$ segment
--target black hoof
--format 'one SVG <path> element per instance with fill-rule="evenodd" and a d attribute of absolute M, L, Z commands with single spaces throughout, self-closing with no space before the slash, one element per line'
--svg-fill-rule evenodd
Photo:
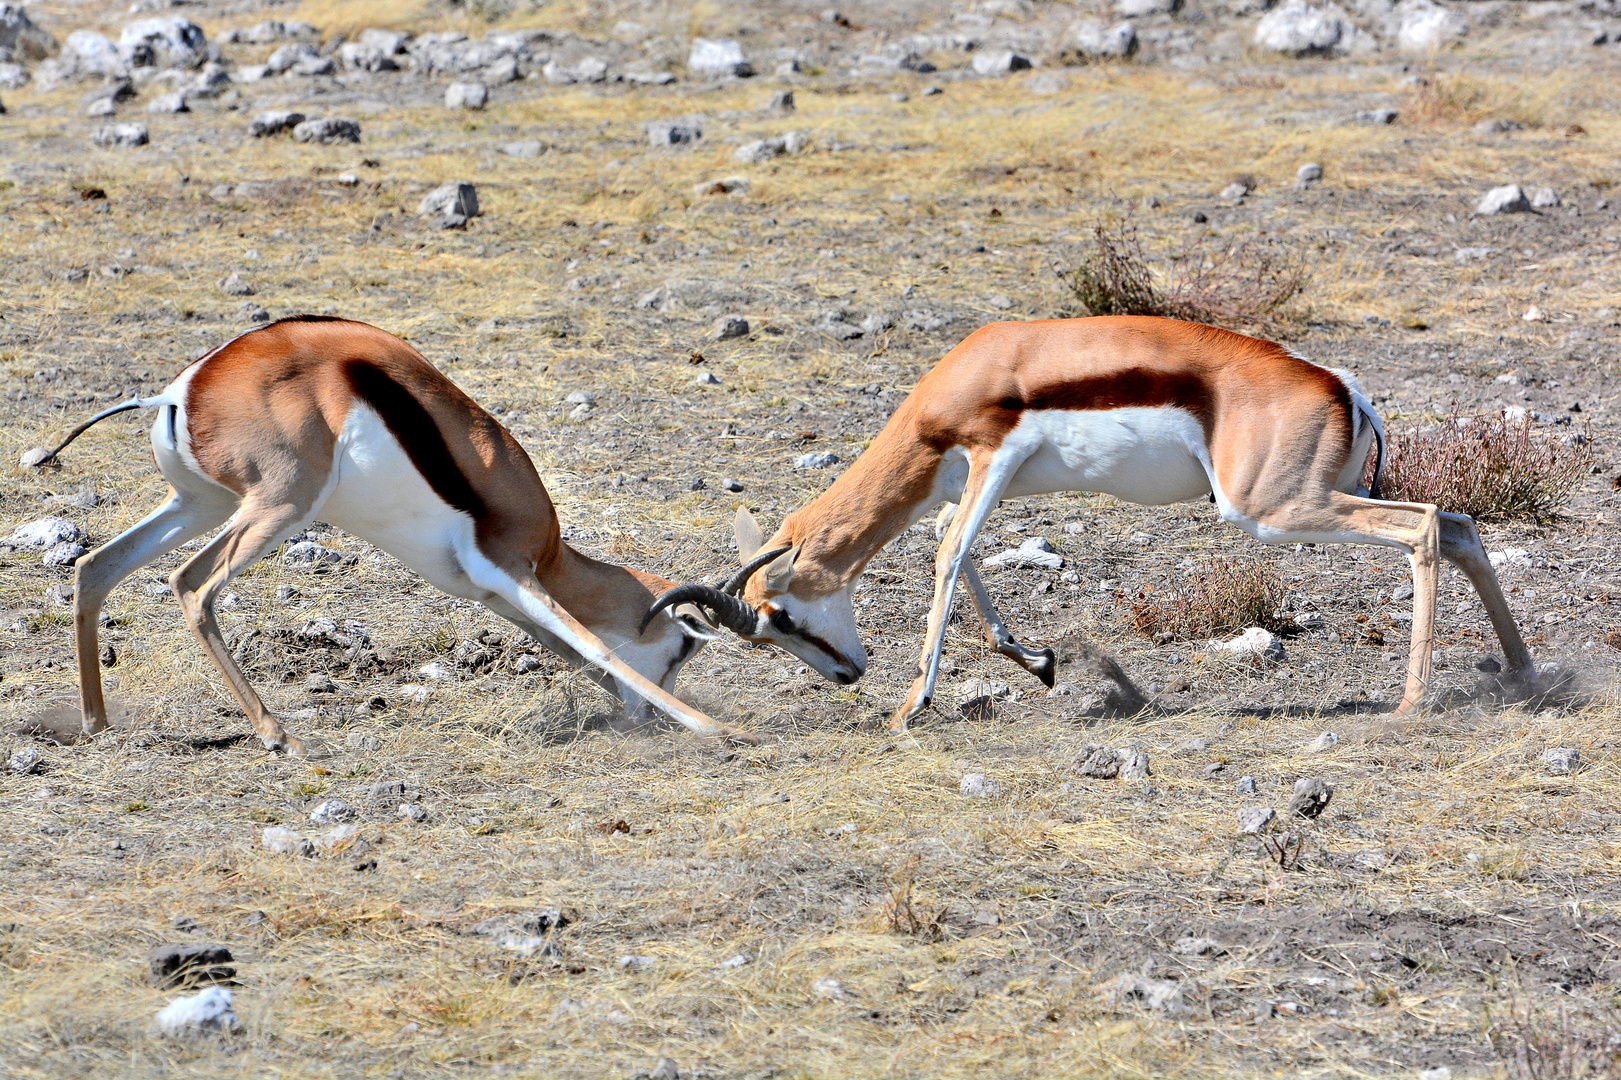
<path fill-rule="evenodd" d="M 1051 689 L 1055 686 L 1056 658 L 1055 652 L 1050 648 L 1044 648 L 1036 654 L 1037 658 L 1028 668 L 1047 688 Z"/>

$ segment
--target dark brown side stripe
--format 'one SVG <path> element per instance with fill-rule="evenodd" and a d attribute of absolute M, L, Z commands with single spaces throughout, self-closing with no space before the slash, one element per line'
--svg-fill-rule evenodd
<path fill-rule="evenodd" d="M 485 504 L 458 466 L 431 415 L 415 397 L 378 367 L 360 359 L 345 362 L 343 369 L 351 388 L 358 398 L 375 410 L 434 492 L 448 504 L 481 522 L 486 516 Z"/>

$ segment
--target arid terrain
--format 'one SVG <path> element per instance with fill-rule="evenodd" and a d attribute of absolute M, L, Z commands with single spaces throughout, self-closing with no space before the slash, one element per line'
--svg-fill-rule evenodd
<path fill-rule="evenodd" d="M 1067 275 L 1093 257 L 1094 226 L 1134 230 L 1151 258 L 1265 246 L 1304 263 L 1305 288 L 1273 324 L 1292 350 L 1358 374 L 1393 435 L 1460 416 L 1509 415 L 1585 474 L 1553 512 L 1481 525 L 1512 607 L 1558 694 L 1505 702 L 1488 674 L 1502 654 L 1467 580 L 1443 569 L 1433 695 L 1418 718 L 1396 723 L 1411 622 L 1406 559 L 1387 549 L 1260 547 L 1202 502 L 1150 509 L 1083 493 L 1004 504 L 986 527 L 980 557 L 1045 537 L 1062 569 L 986 569 L 986 583 L 1021 641 L 1102 644 L 1153 698 L 1142 714 L 1115 716 L 1096 677 L 1066 663 L 1054 694 L 987 647 L 963 600 L 947 636 L 941 693 L 906 741 L 882 733 L 911 678 L 932 588 L 934 525 L 924 521 L 875 559 L 855 598 L 872 666 L 855 686 L 827 684 L 790 656 L 721 640 L 685 667 L 681 696 L 763 740 L 747 749 L 629 725 L 593 685 L 482 608 L 441 595 L 382 552 L 320 525 L 234 582 L 220 607 L 229 642 L 270 705 L 317 748 L 305 761 L 266 753 L 182 620 L 166 579 L 189 553 L 166 556 L 114 592 L 103 631 L 116 727 L 75 745 L 39 733 L 76 725 L 70 570 L 21 545 L 0 554 L 0 977 L 0 1073 L 8 1076 L 775 1077 L 1274 1076 L 1587 1077 L 1621 1070 L 1620 618 L 1621 10 L 1606 1 L 1265 7 L 1259 0 L 798 4 L 205 0 L 174 7 L 46 0 L 0 18 L 0 390 L 0 534 L 51 516 L 100 545 L 162 501 L 144 418 L 110 418 L 44 470 L 14 464 L 98 409 L 162 387 L 192 358 L 261 322 L 301 312 L 347 315 L 405 337 L 509 427 L 534 458 L 576 548 L 680 580 L 715 581 L 737 564 L 731 517 L 746 504 L 769 530 L 852 462 L 925 370 L 984 322 L 1083 315 Z M 1283 663 L 1218 661 L 1207 636 L 1155 643 L 1133 614 L 1227 560 L 1269 568 L 1279 583 Z M 229 949 L 235 1023 L 176 1038 L 155 1017 L 189 989 L 153 985 L 149 950 L 201 942 Z M 1079 767 L 1097 745 L 1146 753 L 1150 774 L 1103 779 Z M 476 186 L 477 215 L 422 212 L 424 195 L 458 180 Z M 1297 780 L 1333 787 L 1320 817 L 1287 812 Z M 251 133 L 274 110 L 342 124 Z M 987 705 L 957 708 L 974 679 L 1005 684 Z M 1487 191 L 1513 184 L 1525 205 L 1481 213 Z M 1240 833 L 1240 812 L 1278 813 L 1260 833 Z"/>

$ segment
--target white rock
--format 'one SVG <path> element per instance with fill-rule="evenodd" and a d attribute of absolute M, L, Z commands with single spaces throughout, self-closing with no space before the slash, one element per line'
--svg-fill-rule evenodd
<path fill-rule="evenodd" d="M 321 59 L 319 52 L 307 43 L 286 44 L 274 51 L 266 61 L 265 66 L 269 74 L 281 74 L 292 70 L 302 62 Z"/>
<path fill-rule="evenodd" d="M 277 854 L 309 857 L 315 853 L 314 844 L 287 827 L 273 826 L 264 830 L 261 838 L 263 846 L 268 850 Z"/>
<path fill-rule="evenodd" d="M 708 77 L 737 76 L 743 78 L 753 74 L 753 68 L 745 58 L 741 45 L 736 40 L 693 38 L 687 62 L 688 71 L 694 75 Z"/>
<path fill-rule="evenodd" d="M 354 71 L 378 72 L 398 69 L 398 63 L 393 58 L 393 54 L 363 42 L 347 42 L 339 47 L 337 54 L 338 60 L 347 68 Z"/>
<path fill-rule="evenodd" d="M 314 808 L 309 815 L 309 820 L 314 824 L 324 826 L 358 819 L 358 810 L 343 800 L 339 799 L 327 799 Z"/>
<path fill-rule="evenodd" d="M 788 132 L 782 137 L 785 151 L 791 155 L 796 155 L 804 151 L 809 146 L 810 138 L 804 131 L 794 130 Z"/>
<path fill-rule="evenodd" d="M 1322 732 L 1307 748 L 1308 752 L 1319 753 L 1331 750 L 1339 744 L 1340 738 L 1333 732 Z"/>
<path fill-rule="evenodd" d="M 1268 806 L 1250 806 L 1239 809 L 1237 816 L 1238 822 L 1242 834 L 1253 835 L 1261 833 L 1276 819 L 1276 813 L 1274 809 Z"/>
<path fill-rule="evenodd" d="M 411 40 L 412 34 L 403 31 L 369 28 L 362 31 L 358 39 L 358 44 L 379 50 L 386 55 L 393 56 L 405 52 L 407 43 Z"/>
<path fill-rule="evenodd" d="M 821 469 L 828 468 L 838 463 L 838 456 L 830 452 L 817 452 L 797 456 L 794 462 L 794 469 Z"/>
<path fill-rule="evenodd" d="M 656 961 L 652 956 L 630 954 L 621 956 L 618 961 L 619 967 L 626 970 L 641 970 L 653 967 Z"/>
<path fill-rule="evenodd" d="M 313 840 L 313 846 L 318 850 L 325 853 L 332 853 L 344 847 L 359 834 L 359 826 L 352 824 L 340 824 Z"/>
<path fill-rule="evenodd" d="M 1546 750 L 1539 756 L 1549 774 L 1559 776 L 1571 775 L 1581 769 L 1580 754 L 1577 748 L 1562 747 Z"/>
<path fill-rule="evenodd" d="M 750 324 L 746 318 L 734 315 L 722 317 L 717 323 L 711 335 L 714 340 L 727 340 L 739 338 L 746 338 L 750 332 Z M 714 378 L 714 383 L 718 384 L 719 380 Z M 706 371 L 704 374 L 713 374 Z"/>
<path fill-rule="evenodd" d="M 1419 1070 L 1417 1074 L 1417 1080 L 1451 1080 L 1452 1072 L 1448 1066 L 1440 1066 L 1435 1068 Z"/>
<path fill-rule="evenodd" d="M 418 673 L 428 679 L 438 681 L 455 679 L 455 673 L 443 663 L 437 660 L 428 662 L 420 667 Z"/>
<path fill-rule="evenodd" d="M 1241 776 L 1235 787 L 1236 793 L 1242 795 L 1254 795 L 1258 793 L 1257 784 L 1253 776 Z"/>
<path fill-rule="evenodd" d="M 81 541 L 84 536 L 82 530 L 71 520 L 59 517 L 47 517 L 17 527 L 3 543 L 15 549 L 46 551 L 60 544 Z"/>
<path fill-rule="evenodd" d="M 971 67 L 974 72 L 982 76 L 998 76 L 1017 71 L 1030 69 L 1033 65 L 1028 57 L 1008 49 L 990 49 L 976 52 L 971 62 Z"/>
<path fill-rule="evenodd" d="M 660 147 L 688 144 L 698 141 L 702 138 L 706 120 L 703 116 L 693 115 L 671 120 L 659 120 L 647 122 L 644 126 L 650 145 Z"/>
<path fill-rule="evenodd" d="M 1004 682 L 980 679 L 971 679 L 964 682 L 958 689 L 957 698 L 959 708 L 964 711 L 969 711 L 987 706 L 995 701 L 1008 699 L 1011 694 L 1010 687 Z"/>
<path fill-rule="evenodd" d="M 1130 781 L 1145 779 L 1152 774 L 1150 759 L 1146 753 L 1134 747 L 1127 747 L 1116 751 L 1119 762 L 1118 779 Z"/>
<path fill-rule="evenodd" d="M 403 803 L 398 806 L 397 815 L 401 820 L 419 823 L 426 820 L 428 815 L 424 808 L 414 803 Z"/>
<path fill-rule="evenodd" d="M 733 154 L 734 160 L 747 164 L 763 164 L 787 152 L 785 139 L 777 136 L 764 139 L 756 140 L 742 145 Z"/>
<path fill-rule="evenodd" d="M 1258 21 L 1254 36 L 1254 43 L 1266 50 L 1294 55 L 1359 53 L 1371 51 L 1377 46 L 1371 37 L 1354 25 L 1346 11 L 1332 3 L 1313 5 L 1301 0 L 1289 0 L 1284 5 L 1269 12 Z"/>
<path fill-rule="evenodd" d="M 53 36 L 33 23 L 23 3 L 0 3 L 0 49 L 4 49 L 20 59 L 41 60 L 56 52 L 56 42 Z"/>
<path fill-rule="evenodd" d="M 972 798 L 986 798 L 993 797 L 999 792 L 999 784 L 981 774 L 969 773 L 960 778 L 959 792 L 962 796 Z"/>
<path fill-rule="evenodd" d="M 721 380 L 712 372 L 704 371 L 695 377 L 695 383 L 699 385 L 712 386 L 717 386 L 722 385 Z"/>
<path fill-rule="evenodd" d="M 754 958 L 750 953 L 740 953 L 720 962 L 718 966 L 722 968 L 735 968 L 747 965 L 753 962 Z"/>
<path fill-rule="evenodd" d="M 1223 188 L 1218 197 L 1228 201 L 1240 199 L 1249 193 L 1249 186 L 1241 181 L 1233 181 Z"/>
<path fill-rule="evenodd" d="M 475 82 L 453 82 L 447 88 L 444 100 L 446 107 L 454 109 L 458 108 L 476 110 L 484 108 L 488 100 L 488 89 L 484 84 Z"/>
<path fill-rule="evenodd" d="M 1287 658 L 1281 642 L 1275 635 L 1261 627 L 1250 627 L 1234 638 L 1225 642 L 1212 643 L 1208 648 L 1211 653 L 1242 660 L 1256 660 L 1281 663 Z"/>
<path fill-rule="evenodd" d="M 1190 937 L 1180 939 L 1172 944 L 1171 951 L 1174 955 L 1191 956 L 1205 956 L 1213 953 L 1218 954 L 1224 951 L 1216 940 L 1208 937 Z"/>
<path fill-rule="evenodd" d="M 226 1033 L 240 1026 L 240 1021 L 233 1009 L 233 996 L 231 991 L 214 985 L 193 996 L 177 998 L 157 1014 L 156 1023 L 160 1032 L 167 1036 L 177 1038 L 195 1038 L 202 1035 Z"/>
<path fill-rule="evenodd" d="M 1530 198 L 1530 204 L 1533 209 L 1546 209 L 1559 207 L 1562 203 L 1561 197 L 1552 187 L 1543 187 L 1536 190 Z"/>
<path fill-rule="evenodd" d="M 1521 317 L 1524 322 L 1539 322 L 1544 321 L 1545 316 L 1541 308 L 1533 304 L 1525 310 Z M 1524 410 L 1521 406 L 1522 412 L 1522 420 Z"/>
<path fill-rule="evenodd" d="M 831 977 L 824 977 L 814 983 L 812 989 L 817 996 L 833 1000 L 844 1000 L 847 996 L 847 992 L 839 981 Z"/>
<path fill-rule="evenodd" d="M 315 542 L 306 540 L 289 545 L 283 553 L 282 561 L 284 565 L 310 567 L 340 563 L 342 559 L 341 554 Z"/>
<path fill-rule="evenodd" d="M 1469 29 L 1468 23 L 1458 14 L 1429 0 L 1403 0 L 1395 9 L 1400 19 L 1396 42 L 1402 51 L 1413 54 L 1427 54 L 1435 52 L 1465 36 Z"/>
<path fill-rule="evenodd" d="M 1296 185 L 1303 187 L 1315 183 L 1321 180 L 1323 176 L 1323 169 L 1321 165 L 1316 163 L 1302 164 L 1297 170 L 1296 177 Z"/>
<path fill-rule="evenodd" d="M 174 114 L 191 112 L 184 93 L 179 91 L 158 96 L 148 103 L 146 111 L 153 114 Z"/>
<path fill-rule="evenodd" d="M 88 549 L 85 545 L 75 542 L 65 542 L 54 546 L 47 551 L 41 559 L 44 566 L 53 568 L 71 566 L 88 553 Z"/>
<path fill-rule="evenodd" d="M 419 216 L 445 216 L 456 214 L 469 218 L 479 215 L 479 206 L 475 186 L 466 182 L 448 182 L 435 189 L 421 200 L 418 209 Z"/>
<path fill-rule="evenodd" d="M 1172 981 L 1133 976 L 1126 976 L 1105 985 L 1104 990 L 1106 996 L 1117 1006 L 1136 1004 L 1157 1011 L 1178 1016 L 1187 1014 L 1191 1011 L 1187 1005 L 1179 983 Z"/>
<path fill-rule="evenodd" d="M 8 767 L 11 771 L 20 775 L 25 775 L 36 770 L 42 759 L 42 754 L 36 747 L 24 747 L 11 755 L 8 761 Z"/>
<path fill-rule="evenodd" d="M 131 148 L 145 145 L 150 141 L 149 130 L 146 125 L 135 123 L 105 125 L 97 128 L 92 134 L 91 139 L 93 145 L 110 148 Z"/>
<path fill-rule="evenodd" d="M 1064 560 L 1044 537 L 1037 536 L 1026 539 L 1018 548 L 1004 550 L 984 560 L 985 567 L 1010 567 L 1024 569 L 1042 569 L 1055 570 L 1063 568 Z"/>
<path fill-rule="evenodd" d="M 1301 628 L 1308 631 L 1316 631 L 1323 630 L 1327 624 L 1326 617 L 1319 612 L 1299 612 L 1292 617 L 1292 621 Z"/>
<path fill-rule="evenodd" d="M 1174 14 L 1181 6 L 1181 0 L 1115 0 L 1114 9 L 1116 14 L 1125 18 L 1138 18 L 1164 14 Z"/>
<path fill-rule="evenodd" d="M 356 143 L 360 142 L 361 130 L 359 123 L 351 119 L 337 118 L 321 118 L 319 119 L 307 119 L 293 128 L 293 138 L 299 142 L 313 142 L 323 144 L 330 144 L 343 142 Z"/>
<path fill-rule="evenodd" d="M 240 272 L 233 272 L 219 283 L 220 289 L 228 295 L 237 296 L 252 296 L 256 291 L 252 285 L 244 279 Z"/>
<path fill-rule="evenodd" d="M 1520 186 L 1516 184 L 1510 184 L 1491 189 L 1484 194 L 1477 205 L 1477 212 L 1484 215 L 1523 212 L 1530 211 L 1530 203 Z"/>
<path fill-rule="evenodd" d="M 202 64 L 207 48 L 207 37 L 199 26 L 182 17 L 170 16 L 140 20 L 123 26 L 119 41 L 119 55 L 130 67 L 189 68 Z"/>
<path fill-rule="evenodd" d="M 292 130 L 305 121 L 305 114 L 295 111 L 275 110 L 258 114 L 250 123 L 250 134 L 256 137 L 266 137 Z"/>

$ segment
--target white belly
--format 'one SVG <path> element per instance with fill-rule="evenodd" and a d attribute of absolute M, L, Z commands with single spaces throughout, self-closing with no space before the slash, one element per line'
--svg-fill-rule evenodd
<path fill-rule="evenodd" d="M 449 505 L 434 492 L 374 410 L 357 401 L 337 442 L 334 467 L 337 481 L 318 514 L 324 520 L 371 543 L 399 559 L 439 589 L 453 595 L 482 600 L 487 591 L 472 585 L 458 553 L 474 551 L 473 518 Z"/>
<path fill-rule="evenodd" d="M 1197 419 L 1184 409 L 1168 406 L 1079 411 L 1059 410 L 1028 410 L 1004 442 L 1004 449 L 1011 454 L 1028 454 L 1008 485 L 1004 498 L 1068 491 L 1103 492 L 1137 504 L 1160 505 L 1186 501 L 1206 495 L 1212 490 L 1204 432 Z"/>

